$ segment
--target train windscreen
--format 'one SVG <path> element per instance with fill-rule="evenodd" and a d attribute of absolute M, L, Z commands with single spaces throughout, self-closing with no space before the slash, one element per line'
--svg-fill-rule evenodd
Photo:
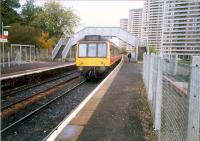
<path fill-rule="evenodd" d="M 107 48 L 106 44 L 98 44 L 98 57 L 106 57 L 107 55 Z"/>
<path fill-rule="evenodd" d="M 97 48 L 96 44 L 88 44 L 88 57 L 96 57 L 97 55 L 97 50 L 96 52 Z"/>
<path fill-rule="evenodd" d="M 94 43 L 90 43 L 88 44 L 79 44 L 79 46 L 78 53 L 79 57 L 107 57 L 107 45 L 104 43 L 100 43 L 98 44 Z"/>
<path fill-rule="evenodd" d="M 79 44 L 79 57 L 86 57 L 87 55 L 87 44 Z"/>

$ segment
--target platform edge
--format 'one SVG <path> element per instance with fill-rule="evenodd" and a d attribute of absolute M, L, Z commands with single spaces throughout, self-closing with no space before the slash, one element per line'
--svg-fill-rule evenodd
<path fill-rule="evenodd" d="M 69 124 L 70 122 L 79 112 L 87 103 L 95 94 L 102 86 L 113 74 L 114 72 L 118 70 L 119 71 L 122 66 L 124 61 L 123 56 L 120 62 L 117 66 L 103 81 L 88 95 L 74 110 L 59 124 L 47 137 L 42 140 L 45 141 L 54 141 L 56 138 L 65 127 L 65 126 Z"/>

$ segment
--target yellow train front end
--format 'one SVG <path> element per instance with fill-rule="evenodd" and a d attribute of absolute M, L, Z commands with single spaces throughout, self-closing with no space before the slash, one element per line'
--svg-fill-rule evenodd
<path fill-rule="evenodd" d="M 119 51 L 115 46 L 114 44 L 109 41 L 109 40 L 97 35 L 90 35 L 92 36 L 87 36 L 83 39 L 79 41 L 78 41 L 77 45 L 76 54 L 76 65 L 83 75 L 88 78 L 92 78 L 94 77 L 96 78 L 104 74 L 105 71 L 113 65 L 116 61 L 120 59 L 119 56 Z"/>
<path fill-rule="evenodd" d="M 77 44 L 76 57 L 76 65 L 79 67 L 95 67 L 110 66 L 110 57 L 109 59 L 110 54 L 108 48 L 108 46 L 106 42 L 94 42 L 90 43 L 80 42 Z M 87 49 L 90 48 L 93 50 L 95 50 L 95 48 L 98 48 L 103 47 L 105 48 L 103 49 L 101 49 L 102 52 L 102 50 L 105 52 L 101 54 L 98 53 L 100 52 L 100 49 L 97 50 L 99 50 L 99 51 L 95 52 L 96 51 L 88 51 L 91 49 Z"/>
<path fill-rule="evenodd" d="M 105 72 L 106 68 L 110 66 L 110 54 L 108 46 L 108 42 L 101 42 L 97 41 L 89 42 L 81 41 L 77 43 L 76 58 L 76 65 L 85 77 L 90 77 L 88 78 L 94 77 L 96 78 Z"/>

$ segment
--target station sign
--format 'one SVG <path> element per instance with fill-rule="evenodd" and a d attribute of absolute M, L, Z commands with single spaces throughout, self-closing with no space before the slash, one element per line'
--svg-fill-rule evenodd
<path fill-rule="evenodd" d="M 7 37 L 8 39 L 8 31 L 4 31 L 2 36 L 1 34 L 0 37 L 0 42 L 8 42 Z"/>
<path fill-rule="evenodd" d="M 4 31 L 4 35 L 3 33 L 4 36 L 8 36 L 8 31 Z"/>

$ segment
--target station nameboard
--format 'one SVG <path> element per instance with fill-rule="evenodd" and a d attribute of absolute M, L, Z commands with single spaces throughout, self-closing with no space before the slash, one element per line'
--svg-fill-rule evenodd
<path fill-rule="evenodd" d="M 0 42 L 8 42 L 7 37 L 9 36 L 5 35 L 0 35 Z"/>

